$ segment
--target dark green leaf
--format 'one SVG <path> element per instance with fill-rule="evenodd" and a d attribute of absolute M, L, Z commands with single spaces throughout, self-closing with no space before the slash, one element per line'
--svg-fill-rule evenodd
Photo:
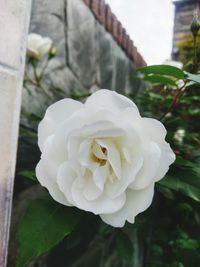
<path fill-rule="evenodd" d="M 66 207 L 53 201 L 47 200 L 34 200 L 27 210 L 24 217 L 21 222 L 19 226 L 18 234 L 19 246 L 19 256 L 17 264 L 17 267 L 23 267 L 32 260 L 37 257 L 47 252 L 60 242 L 60 241 L 72 231 L 78 220 L 78 212 L 72 208 Z"/>
<path fill-rule="evenodd" d="M 153 74 L 164 75 L 173 77 L 179 79 L 184 79 L 185 77 L 184 71 L 176 67 L 168 65 L 154 65 L 150 66 L 139 68 L 136 70 L 146 75 Z"/>
<path fill-rule="evenodd" d="M 21 171 L 17 173 L 22 176 L 30 179 L 34 181 L 38 180 L 37 179 L 35 175 L 35 171 L 23 170 L 25 171 Z"/>
<path fill-rule="evenodd" d="M 116 234 L 116 242 L 119 255 L 125 260 L 129 262 L 131 262 L 133 258 L 133 245 L 130 239 L 127 234 L 126 235 L 123 231 L 119 230 Z"/>
<path fill-rule="evenodd" d="M 148 81 L 155 84 L 169 85 L 177 87 L 177 85 L 174 81 L 169 78 L 159 75 L 155 75 L 153 74 L 151 75 L 150 75 L 143 77 L 143 80 Z"/>
<path fill-rule="evenodd" d="M 183 177 L 185 176 L 178 178 L 180 177 L 167 176 L 159 182 L 159 184 L 166 187 L 170 189 L 172 189 L 185 195 L 191 198 L 196 201 L 200 202 L 200 179 L 197 177 L 191 174 L 191 175 L 187 177 Z"/>

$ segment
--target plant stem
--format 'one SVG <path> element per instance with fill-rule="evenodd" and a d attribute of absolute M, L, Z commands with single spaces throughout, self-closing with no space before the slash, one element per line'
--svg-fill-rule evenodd
<path fill-rule="evenodd" d="M 188 81 L 184 81 L 184 85 L 178 89 L 178 91 L 173 100 L 170 106 L 166 112 L 158 119 L 161 121 L 163 121 L 168 113 L 173 109 L 174 105 L 184 92 L 186 88 L 186 85 Z"/>
<path fill-rule="evenodd" d="M 195 71 L 196 73 L 197 67 L 197 36 L 194 36 L 194 61 L 193 59 Z"/>
<path fill-rule="evenodd" d="M 41 83 L 41 80 L 37 73 L 36 68 L 34 64 L 32 64 L 34 77 L 35 80 L 34 80 L 31 78 L 30 77 L 27 73 L 25 73 L 27 80 L 28 81 L 35 86 L 39 87 L 47 97 L 51 100 L 52 100 L 52 97 L 47 91 Z M 48 65 L 47 63 L 46 65 Z"/>
<path fill-rule="evenodd" d="M 39 81 L 41 81 L 46 70 L 49 64 L 50 60 L 48 58 L 41 72 L 38 76 Z"/>

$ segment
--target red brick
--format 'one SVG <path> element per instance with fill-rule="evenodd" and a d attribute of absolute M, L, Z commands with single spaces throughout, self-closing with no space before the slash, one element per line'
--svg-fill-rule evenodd
<path fill-rule="evenodd" d="M 125 29 L 123 29 L 122 43 L 121 44 L 122 48 L 125 49 L 126 47 L 127 38 L 127 34 Z"/>
<path fill-rule="evenodd" d="M 123 49 L 126 51 L 127 54 L 128 41 L 129 43 L 130 38 L 128 34 L 126 34 L 123 39 L 122 44 Z"/>
<path fill-rule="evenodd" d="M 115 15 L 113 13 L 112 18 L 112 34 L 115 39 L 116 41 L 118 37 L 118 21 Z"/>
<path fill-rule="evenodd" d="M 99 2 L 99 18 L 101 22 L 101 23 L 105 25 L 106 21 L 106 5 L 104 0 L 99 0 L 100 4 Z"/>
<path fill-rule="evenodd" d="M 136 62 L 137 60 L 137 54 L 138 56 L 137 48 L 134 46 L 133 45 L 132 52 L 132 56 L 133 62 Z"/>
<path fill-rule="evenodd" d="M 135 63 L 135 64 L 137 67 L 141 67 L 142 65 L 142 58 L 140 54 L 138 52 L 137 54 L 137 59 Z"/>
<path fill-rule="evenodd" d="M 138 52 L 136 47 L 135 47 L 133 42 L 130 38 L 126 31 L 122 26 L 115 15 L 112 12 L 108 4 L 105 4 L 105 0 L 83 0 L 85 4 L 89 7 L 99 22 L 103 24 L 107 31 L 111 33 L 113 37 L 122 48 L 130 59 L 131 60 L 132 60 L 137 67 L 146 65 L 146 63 L 143 58 Z"/>
<path fill-rule="evenodd" d="M 91 0 L 90 2 L 92 3 L 90 5 L 93 12 L 96 17 L 98 17 L 99 13 L 99 1 L 97 0 Z"/>
<path fill-rule="evenodd" d="M 110 33 L 112 30 L 112 13 L 110 8 L 109 5 L 106 5 L 106 28 Z"/>
<path fill-rule="evenodd" d="M 126 31 L 125 28 L 122 28 L 122 32 L 121 43 L 121 47 L 123 42 L 123 41 L 126 35 Z"/>
<path fill-rule="evenodd" d="M 143 67 L 148 65 L 147 64 L 144 60 L 140 53 L 138 53 L 139 56 L 138 65 L 135 66 L 139 67 Z"/>
<path fill-rule="evenodd" d="M 127 53 L 129 57 L 131 56 L 131 52 L 133 44 L 133 42 L 129 37 L 127 44 Z"/>
<path fill-rule="evenodd" d="M 117 41 L 120 46 L 121 46 L 123 34 L 123 30 L 122 25 L 118 20 L 117 29 Z"/>

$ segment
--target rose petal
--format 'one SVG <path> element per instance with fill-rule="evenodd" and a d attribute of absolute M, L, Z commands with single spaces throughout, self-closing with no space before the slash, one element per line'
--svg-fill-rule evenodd
<path fill-rule="evenodd" d="M 40 55 L 44 55 L 48 53 L 49 53 L 50 50 L 52 45 L 52 40 L 50 38 L 46 37 L 44 38 L 43 38 L 42 42 L 38 48 L 38 50 L 40 53 Z"/>
<path fill-rule="evenodd" d="M 150 142 L 149 146 L 145 147 L 143 154 L 144 160 L 143 165 L 141 169 L 137 175 L 134 182 L 130 185 L 131 190 L 132 189 L 142 189 L 148 186 L 154 182 L 157 171 L 159 167 L 161 156 L 161 151 L 159 146 L 154 142 Z"/>
<path fill-rule="evenodd" d="M 103 152 L 101 147 L 95 140 L 92 144 L 92 149 L 91 149 L 93 154 L 94 154 L 96 158 L 100 159 L 107 160 L 107 157 Z"/>
<path fill-rule="evenodd" d="M 41 156 L 41 161 L 45 170 L 47 177 L 47 179 L 51 179 L 52 181 L 56 182 L 56 178 L 59 165 L 63 162 L 60 162 L 59 155 L 55 154 L 53 149 L 53 145 L 54 135 L 50 135 L 46 140 L 43 146 L 43 152 Z"/>
<path fill-rule="evenodd" d="M 74 201 L 73 200 L 71 191 L 72 185 L 76 178 L 77 178 L 77 174 L 75 171 L 72 167 L 72 163 L 70 162 L 64 162 L 59 168 L 57 176 L 57 182 L 60 190 L 65 196 L 68 201 L 73 205 L 74 205 Z"/>
<path fill-rule="evenodd" d="M 46 171 L 46 169 L 43 164 L 42 160 L 37 164 L 36 169 L 36 174 L 37 178 L 41 185 L 45 187 L 47 189 L 54 200 L 64 205 L 71 206 L 73 205 L 65 198 L 65 197 L 63 193 L 59 190 L 58 185 L 56 182 L 51 179 L 49 179 L 49 177 Z"/>
<path fill-rule="evenodd" d="M 101 89 L 92 94 L 86 101 L 85 103 L 86 107 L 93 108 L 99 107 L 109 109 L 116 112 L 124 109 L 130 107 L 134 108 L 138 113 L 138 109 L 136 105 L 128 98 L 117 93 L 116 92 L 104 89 Z"/>
<path fill-rule="evenodd" d="M 80 102 L 70 99 L 63 99 L 50 106 L 47 110 L 43 119 L 39 124 L 38 129 L 38 142 L 41 152 L 45 140 L 48 136 L 54 133 L 56 128 L 60 123 L 69 118 L 72 114 L 84 106 Z"/>
<path fill-rule="evenodd" d="M 159 164 L 159 167 L 156 172 L 154 181 L 158 181 L 163 178 L 169 169 L 169 166 L 174 162 L 176 158 L 175 155 L 172 150 L 169 144 L 165 143 L 161 144 L 160 143 L 161 152 L 161 156 Z"/>
<path fill-rule="evenodd" d="M 96 139 L 96 142 L 101 146 L 107 149 L 107 157 L 110 164 L 111 165 L 114 172 L 118 179 L 119 179 L 120 181 L 122 172 L 121 169 L 121 160 L 119 152 L 116 147 L 114 143 L 111 139 Z"/>
<path fill-rule="evenodd" d="M 102 195 L 97 199 L 93 201 L 89 201 L 85 198 L 83 194 L 83 190 L 85 186 L 85 181 L 81 178 L 77 178 L 74 182 L 72 186 L 72 196 L 75 203 L 77 207 L 83 210 L 89 211 L 95 214 L 108 213 L 109 213 L 117 211 L 122 208 L 126 200 L 126 196 L 124 193 L 119 197 L 113 200 L 109 198 L 104 194 Z"/>
<path fill-rule="evenodd" d="M 30 49 L 37 51 L 38 51 L 38 45 L 41 45 L 42 41 L 42 36 L 39 35 L 34 33 L 30 33 L 28 36 L 27 44 L 27 48 Z"/>
<path fill-rule="evenodd" d="M 122 167 L 123 173 L 122 178 L 114 183 L 107 183 L 106 186 L 106 193 L 107 193 L 109 197 L 113 198 L 117 197 L 127 189 L 130 184 L 134 181 L 136 176 L 141 168 L 143 164 L 143 157 L 140 155 L 138 155 L 138 156 L 132 159 L 132 164 L 124 163 Z"/>
<path fill-rule="evenodd" d="M 149 118 L 142 118 L 141 122 L 142 124 L 143 129 L 148 129 L 148 136 L 153 140 L 157 142 L 163 142 L 166 136 L 167 132 L 163 124 L 159 121 L 155 119 Z"/>
<path fill-rule="evenodd" d="M 81 166 L 87 167 L 89 170 L 93 171 L 100 165 L 96 162 L 92 161 L 91 150 L 91 140 L 86 139 L 86 140 L 81 143 L 79 148 L 78 155 L 77 154 Z"/>
<path fill-rule="evenodd" d="M 100 166 L 96 168 L 96 169 L 93 173 L 93 180 L 97 187 L 102 191 L 103 191 L 104 187 L 104 185 L 107 179 L 108 179 L 109 171 L 109 166 L 107 162 L 104 166 Z"/>
<path fill-rule="evenodd" d="M 99 189 L 94 182 L 92 178 L 92 175 L 90 171 L 86 171 L 84 177 L 85 181 L 86 179 L 85 185 L 83 190 L 83 194 L 86 200 L 91 201 L 95 200 L 102 194 L 102 190 Z"/>
<path fill-rule="evenodd" d="M 131 223 L 134 223 L 135 217 L 136 216 L 140 213 L 147 209 L 150 205 L 152 201 L 154 192 L 154 184 L 153 184 L 148 187 L 142 190 L 127 190 L 126 195 L 126 202 L 122 209 L 121 209 L 117 212 L 109 214 L 100 214 L 101 219 L 106 223 L 115 227 L 123 227 L 126 221 L 126 220 Z"/>

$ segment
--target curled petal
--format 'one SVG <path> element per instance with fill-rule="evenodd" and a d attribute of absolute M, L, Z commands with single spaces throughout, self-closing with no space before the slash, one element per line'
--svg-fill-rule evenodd
<path fill-rule="evenodd" d="M 46 37 L 44 39 L 43 37 L 43 42 L 41 44 L 38 48 L 39 51 L 41 55 L 45 55 L 45 54 L 49 53 L 50 50 L 53 42 L 52 41 L 50 38 Z"/>
<path fill-rule="evenodd" d="M 92 212 L 95 214 L 107 213 L 111 213 L 120 210 L 123 206 L 126 200 L 126 196 L 125 193 L 121 194 L 118 198 L 114 199 L 111 199 L 104 194 L 103 193 L 100 197 L 93 201 L 90 201 L 86 199 L 83 193 L 83 189 L 85 188 L 85 181 L 81 178 L 77 178 L 74 182 L 72 186 L 72 195 L 74 202 L 78 208 L 88 211 Z"/>
<path fill-rule="evenodd" d="M 152 184 L 152 185 L 142 190 L 127 190 L 126 197 L 126 202 L 122 209 L 121 209 L 117 212 L 109 214 L 100 214 L 101 219 L 106 223 L 115 227 L 123 227 L 126 221 L 126 220 L 131 223 L 134 223 L 135 217 L 136 216 L 140 213 L 147 209 L 150 205 L 152 201 L 154 192 L 154 184 Z"/>
<path fill-rule="evenodd" d="M 36 169 L 36 174 L 37 178 L 41 185 L 48 189 L 49 192 L 53 199 L 58 202 L 64 205 L 71 206 L 73 205 L 68 201 L 64 195 L 59 189 L 57 183 L 51 179 L 47 179 L 48 175 L 42 161 L 41 161 L 37 164 Z"/>
<path fill-rule="evenodd" d="M 121 173 L 122 175 L 121 166 L 121 160 L 119 152 L 115 145 L 112 141 L 113 140 L 107 139 L 109 140 L 101 139 L 97 139 L 96 142 L 102 147 L 107 149 L 107 153 L 108 161 L 109 161 L 112 168 L 115 174 L 120 181 L 121 177 Z"/>
<path fill-rule="evenodd" d="M 141 168 L 136 177 L 134 182 L 130 185 L 130 188 L 139 190 L 144 188 L 155 182 L 155 179 L 156 173 L 159 167 L 161 156 L 161 152 L 160 148 L 155 142 L 151 142 L 145 149 L 143 155 L 144 159 L 142 168 Z"/>
<path fill-rule="evenodd" d="M 70 99 L 64 99 L 55 103 L 48 108 L 43 119 L 39 124 L 38 129 L 38 144 L 40 148 L 41 152 L 42 150 L 43 144 L 47 137 L 55 132 L 57 126 L 65 120 L 69 118 L 72 114 L 81 108 L 82 108 L 82 104 L 80 102 Z"/>
<path fill-rule="evenodd" d="M 105 89 L 101 89 L 92 94 L 87 100 L 85 104 L 87 106 L 85 107 L 94 108 L 98 107 L 109 109 L 116 112 L 116 111 L 120 111 L 122 110 L 130 107 L 135 109 L 138 113 L 138 109 L 136 105 L 128 98 L 119 94 L 114 91 L 107 90 Z"/>

